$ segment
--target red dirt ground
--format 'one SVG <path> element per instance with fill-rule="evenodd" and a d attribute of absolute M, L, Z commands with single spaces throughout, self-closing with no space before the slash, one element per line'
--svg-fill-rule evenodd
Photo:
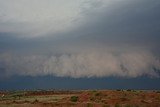
<path fill-rule="evenodd" d="M 94 91 L 88 90 L 84 91 L 29 91 L 25 92 L 24 96 L 23 95 L 20 99 L 22 100 L 16 99 L 7 99 L 1 98 L 0 101 L 0 107 L 3 105 L 3 107 L 9 107 L 14 105 L 14 107 L 22 107 L 20 106 L 27 107 L 160 107 L 160 92 L 158 91 L 150 91 L 130 90 L 96 90 Z M 33 101 L 22 101 L 24 97 L 30 97 L 30 96 L 34 97 L 35 96 L 46 97 L 44 96 L 49 95 L 54 97 L 55 95 L 57 96 L 66 95 L 66 97 L 57 100 L 53 102 L 46 102 L 37 100 Z M 9 92 L 0 92 L 1 97 L 4 93 L 6 96 L 9 95 L 11 94 Z M 77 99 L 74 101 L 72 101 L 71 97 L 76 95 Z"/>

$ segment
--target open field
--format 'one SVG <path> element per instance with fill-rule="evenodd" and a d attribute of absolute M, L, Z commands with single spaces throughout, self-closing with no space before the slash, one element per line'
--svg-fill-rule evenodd
<path fill-rule="evenodd" d="M 11 91 L 13 92 L 6 91 L 0 92 L 0 107 L 48 107 L 160 107 L 160 91 L 153 91 L 133 90 L 92 90 L 72 91 L 58 91 L 52 90 L 48 91 L 42 90 L 38 90 L 36 91 Z"/>

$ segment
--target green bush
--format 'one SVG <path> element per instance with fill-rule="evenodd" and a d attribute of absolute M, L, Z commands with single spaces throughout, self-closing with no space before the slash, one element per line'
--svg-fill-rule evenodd
<path fill-rule="evenodd" d="M 95 95 L 96 96 L 100 96 L 102 94 L 100 92 L 96 92 Z"/>
<path fill-rule="evenodd" d="M 90 100 L 93 101 L 95 100 L 94 97 L 91 97 Z"/>
<path fill-rule="evenodd" d="M 78 96 L 72 96 L 70 100 L 73 102 L 77 102 L 79 98 Z"/>
<path fill-rule="evenodd" d="M 87 107 L 92 107 L 94 106 L 90 103 L 87 103 Z"/>
<path fill-rule="evenodd" d="M 94 93 L 95 93 L 98 91 L 96 90 L 91 91 Z"/>
<path fill-rule="evenodd" d="M 115 104 L 115 107 L 122 107 L 118 104 Z"/>
<path fill-rule="evenodd" d="M 131 107 L 131 106 L 127 104 L 127 105 L 124 106 L 126 107 Z"/>

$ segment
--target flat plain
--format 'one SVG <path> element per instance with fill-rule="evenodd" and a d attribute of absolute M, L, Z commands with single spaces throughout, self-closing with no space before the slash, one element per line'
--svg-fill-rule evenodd
<path fill-rule="evenodd" d="M 36 90 L 34 91 L 1 91 L 0 94 L 0 107 L 48 107 L 160 107 L 160 91 L 144 90 L 78 90 L 80 91 L 74 90 L 65 91 L 63 90 Z"/>

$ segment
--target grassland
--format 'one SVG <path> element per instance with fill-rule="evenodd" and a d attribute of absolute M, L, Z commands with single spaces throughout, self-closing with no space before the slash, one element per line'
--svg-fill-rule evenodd
<path fill-rule="evenodd" d="M 37 90 L 35 91 L 6 91 L 0 92 L 0 107 L 48 107 L 160 107 L 160 91 L 153 91 L 135 90 L 93 90 L 73 91 L 65 91 L 47 90 L 49 91 L 43 90 Z"/>

